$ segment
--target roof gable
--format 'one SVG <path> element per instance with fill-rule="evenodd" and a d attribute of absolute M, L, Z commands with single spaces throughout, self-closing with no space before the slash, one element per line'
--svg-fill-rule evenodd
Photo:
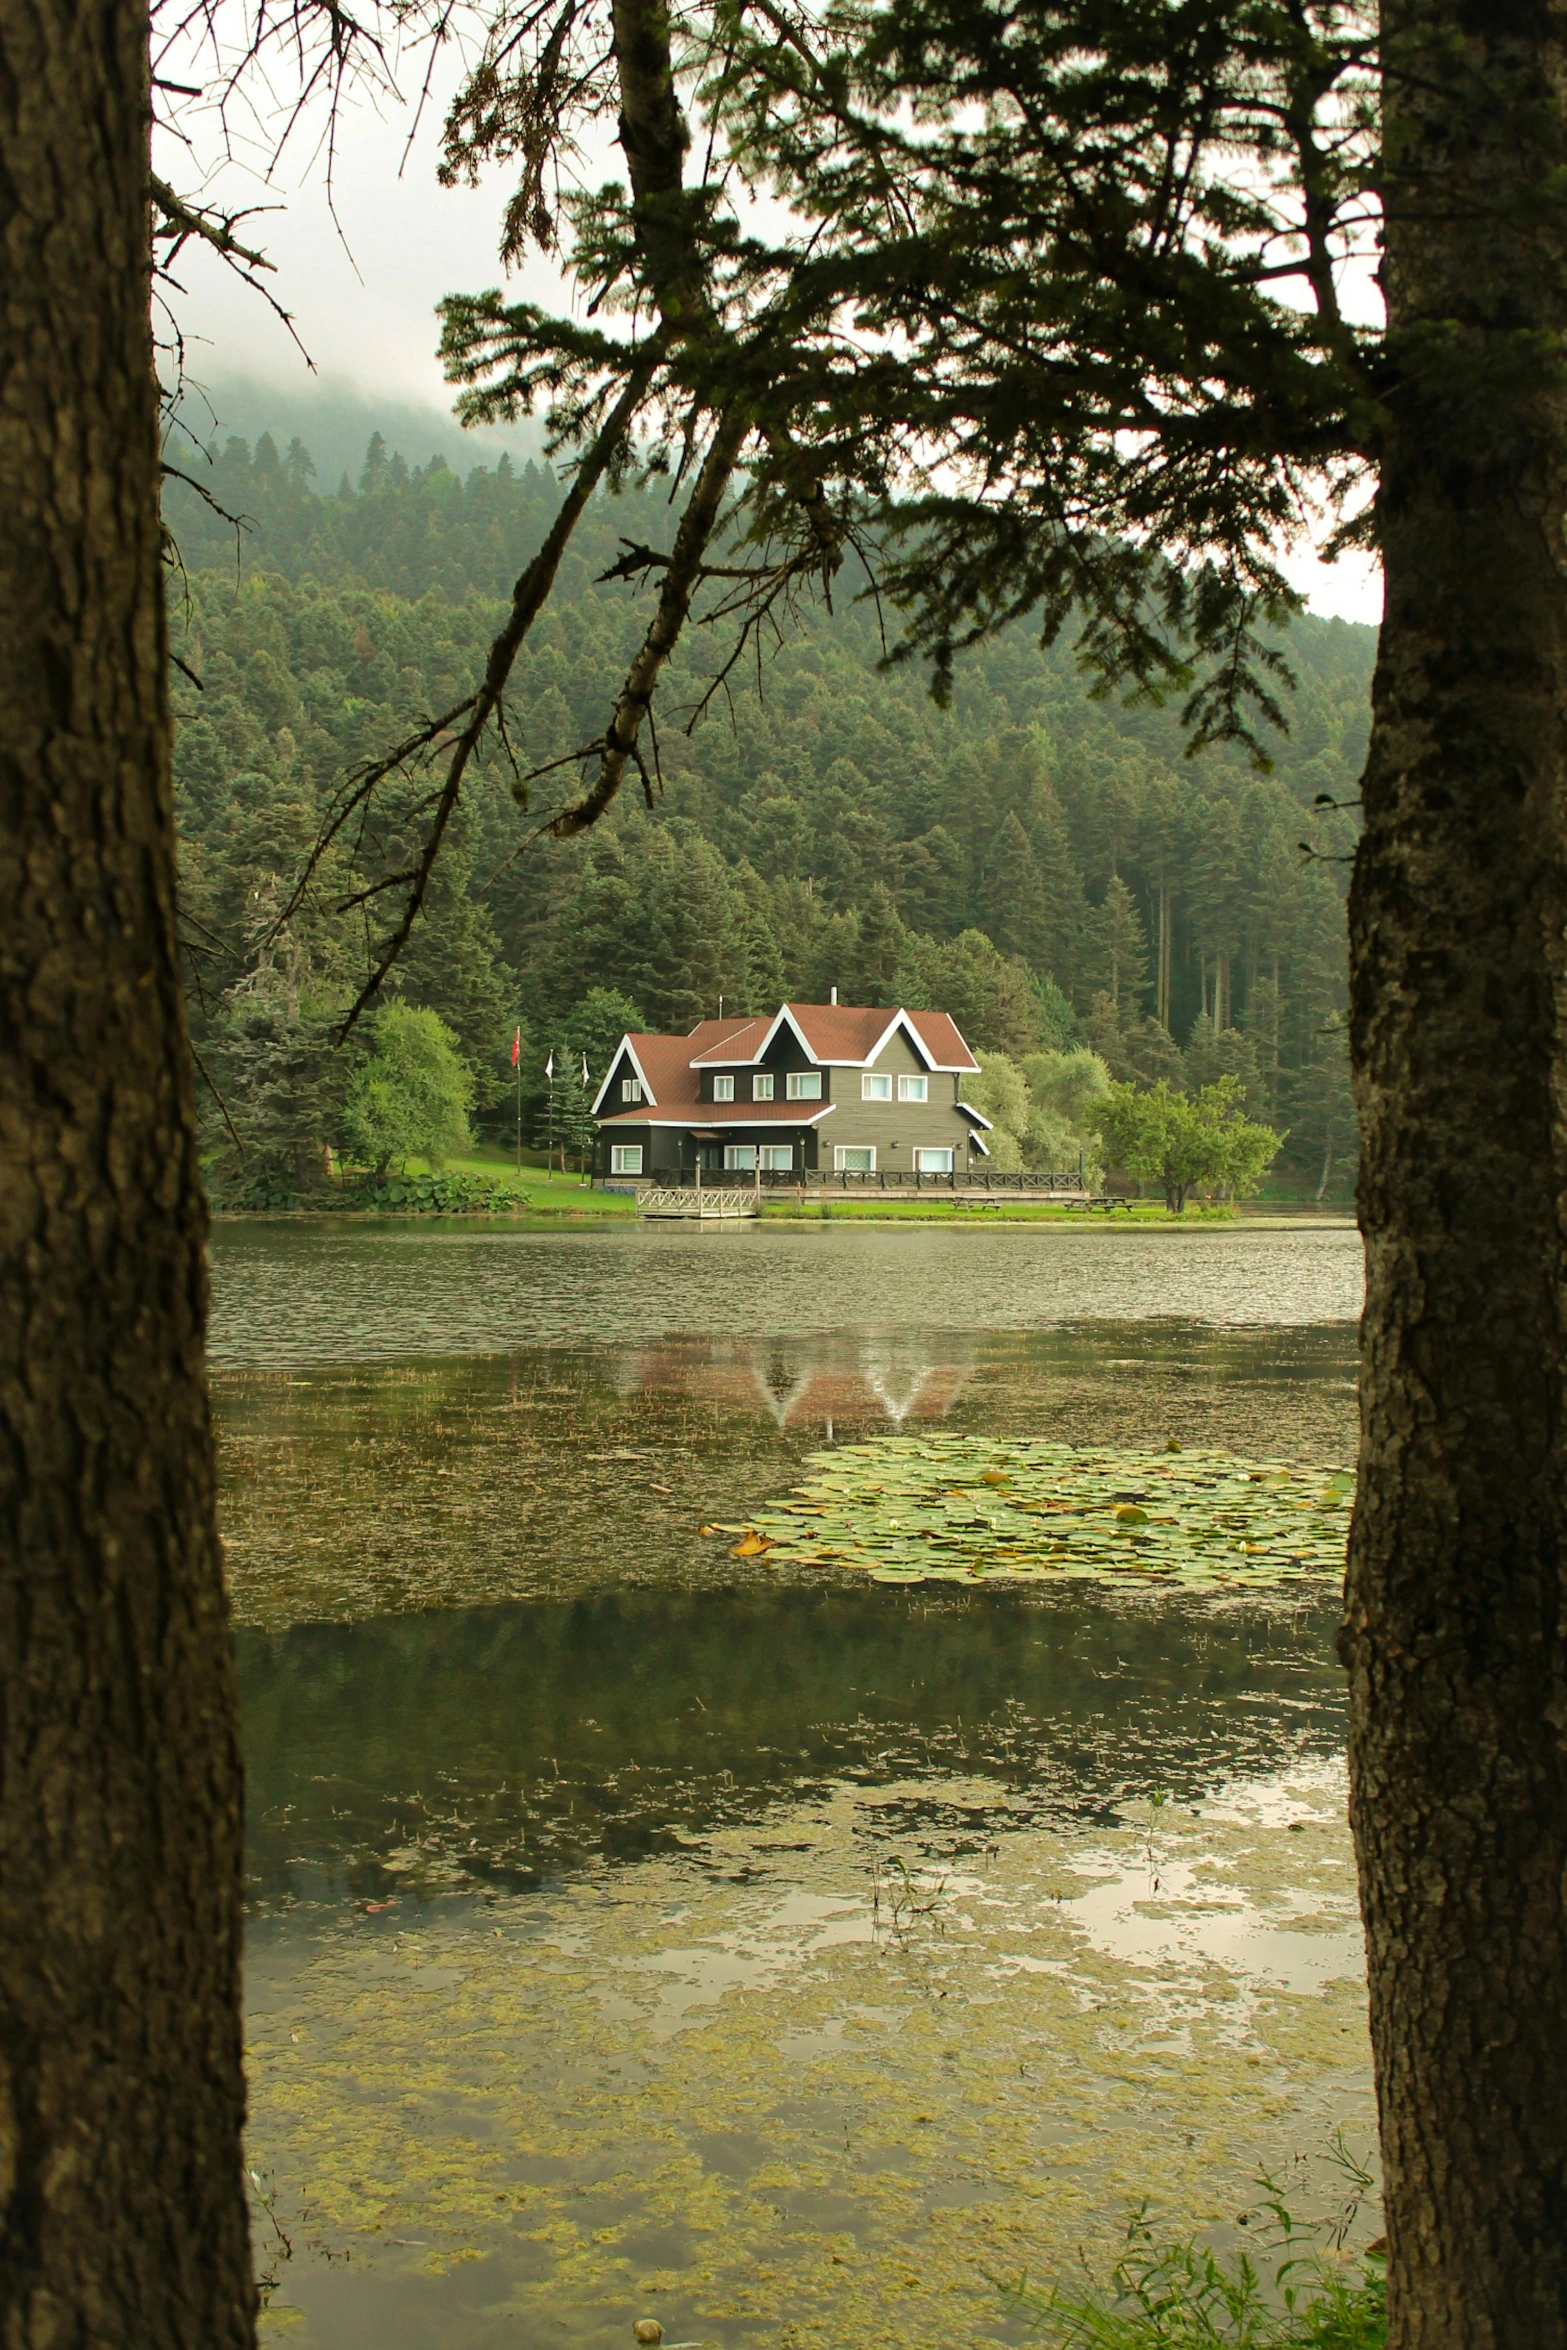
<path fill-rule="evenodd" d="M 893 1035 L 901 1031 L 930 1071 L 973 1074 L 979 1066 L 956 1025 L 946 1013 L 858 1006 L 785 1003 L 770 1020 L 764 1015 L 700 1022 L 684 1037 L 630 1031 L 622 1037 L 591 1109 L 599 1117 L 623 1058 L 628 1058 L 650 1105 L 669 1111 L 697 1107 L 701 1071 L 759 1064 L 781 1030 L 787 1028 L 813 1065 L 861 1068 L 871 1065 Z"/>
<path fill-rule="evenodd" d="M 611 1057 L 604 1079 L 591 1105 L 590 1115 L 597 1116 L 624 1059 L 629 1059 L 632 1068 L 642 1085 L 644 1098 L 650 1102 L 656 1103 L 657 1098 L 644 1065 L 636 1050 L 637 1041 L 648 1042 L 646 1036 L 639 1039 L 628 1033 L 624 1034 Z"/>
<path fill-rule="evenodd" d="M 901 1028 L 929 1069 L 970 1073 L 979 1066 L 949 1014 L 910 1011 L 901 1007 L 891 1012 L 875 1007 L 786 1003 L 775 1017 L 754 1056 L 759 1059 L 781 1026 L 787 1024 L 813 1063 L 864 1068 L 872 1063 L 894 1033 Z"/>

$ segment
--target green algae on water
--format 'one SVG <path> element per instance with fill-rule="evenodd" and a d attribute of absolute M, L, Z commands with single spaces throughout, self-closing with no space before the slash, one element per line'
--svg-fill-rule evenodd
<path fill-rule="evenodd" d="M 807 1455 L 805 1483 L 740 1526 L 711 1529 L 742 1535 L 741 1552 L 777 1562 L 858 1570 L 884 1582 L 1078 1579 L 1223 1591 L 1277 1586 L 1342 1574 L 1354 1482 L 1348 1470 L 1242 1459 L 1214 1450 L 1136 1450 L 960 1435 L 880 1438 Z"/>

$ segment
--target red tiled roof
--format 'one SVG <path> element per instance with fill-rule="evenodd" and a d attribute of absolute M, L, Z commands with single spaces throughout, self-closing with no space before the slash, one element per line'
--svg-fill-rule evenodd
<path fill-rule="evenodd" d="M 917 1031 L 938 1067 L 977 1070 L 979 1065 L 954 1021 L 946 1013 L 927 1011 L 907 1011 L 904 1016 Z"/>
<path fill-rule="evenodd" d="M 784 1006 L 813 1057 L 822 1063 L 860 1065 L 867 1061 L 900 1013 L 892 1009 L 849 1005 L 789 1003 Z M 715 1067 L 754 1060 L 775 1023 L 776 1018 L 752 1020 L 710 1040 L 705 1032 L 720 1027 L 710 1021 L 693 1033 L 692 1059 Z M 903 1011 L 901 1015 L 915 1031 L 936 1067 L 973 1071 L 978 1065 L 952 1019 L 944 1013 Z"/>
<path fill-rule="evenodd" d="M 749 1059 L 761 1043 L 772 1023 L 772 1015 L 767 1015 L 736 1022 L 703 1021 L 686 1039 L 692 1061 L 710 1059 L 724 1061 Z"/>
<path fill-rule="evenodd" d="M 784 1007 L 795 1022 L 815 1058 L 829 1062 L 859 1062 L 868 1058 L 896 1015 L 892 1011 L 872 1007 L 789 1003 Z"/>

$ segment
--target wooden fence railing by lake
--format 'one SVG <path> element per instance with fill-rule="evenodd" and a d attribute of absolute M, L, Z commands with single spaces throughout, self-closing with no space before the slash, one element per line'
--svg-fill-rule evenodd
<path fill-rule="evenodd" d="M 671 1173 L 652 1186 L 624 1179 L 600 1181 L 599 1187 L 634 1195 L 639 1214 L 741 1216 L 756 1213 L 761 1193 L 793 1193 L 806 1197 L 828 1193 L 885 1196 L 922 1192 L 967 1198 L 1018 1197 L 1078 1203 L 1089 1198 L 1081 1171 L 1005 1171 L 986 1169 L 946 1173 L 848 1170 L 766 1171 L 703 1169 Z"/>

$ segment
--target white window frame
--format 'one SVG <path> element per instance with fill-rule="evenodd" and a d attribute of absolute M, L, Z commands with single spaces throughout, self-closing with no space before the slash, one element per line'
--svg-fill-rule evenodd
<path fill-rule="evenodd" d="M 868 1102 L 891 1102 L 893 1098 L 893 1082 L 891 1073 L 868 1071 L 861 1074 L 861 1100 Z"/>
<path fill-rule="evenodd" d="M 952 1174 L 955 1168 L 955 1150 L 949 1146 L 918 1146 L 912 1154 L 916 1173 L 943 1174 Z M 928 1164 L 932 1161 L 943 1162 L 935 1165 Z"/>
<path fill-rule="evenodd" d="M 620 1097 L 623 1103 L 634 1104 L 640 1103 L 642 1099 L 642 1089 L 640 1080 L 635 1075 L 622 1078 L 620 1086 Z"/>
<path fill-rule="evenodd" d="M 774 1097 L 774 1077 L 772 1072 L 758 1072 L 752 1078 L 752 1099 L 759 1102 L 771 1102 Z"/>
<path fill-rule="evenodd" d="M 715 1075 L 713 1082 L 713 1099 L 715 1103 L 734 1101 L 735 1079 L 732 1075 Z"/>
<path fill-rule="evenodd" d="M 834 1148 L 834 1171 L 875 1173 L 877 1169 L 877 1146 L 865 1144 L 836 1144 Z M 850 1167 L 847 1162 L 851 1156 L 868 1161 L 867 1165 Z"/>
<path fill-rule="evenodd" d="M 610 1153 L 612 1174 L 640 1176 L 643 1172 L 644 1160 L 644 1146 L 640 1144 L 612 1143 Z"/>
<path fill-rule="evenodd" d="M 765 1172 L 792 1172 L 794 1165 L 794 1145 L 787 1143 L 778 1143 L 758 1145 L 761 1170 Z"/>
<path fill-rule="evenodd" d="M 820 1100 L 822 1096 L 822 1079 L 820 1069 L 789 1070 L 786 1080 L 786 1096 L 788 1100 Z"/>
<path fill-rule="evenodd" d="M 756 1172 L 756 1145 L 752 1143 L 729 1143 L 724 1146 L 724 1164 L 726 1171 Z"/>
<path fill-rule="evenodd" d="M 925 1074 L 900 1074 L 898 1081 L 898 1098 L 901 1103 L 926 1103 L 929 1097 L 929 1080 Z"/>

